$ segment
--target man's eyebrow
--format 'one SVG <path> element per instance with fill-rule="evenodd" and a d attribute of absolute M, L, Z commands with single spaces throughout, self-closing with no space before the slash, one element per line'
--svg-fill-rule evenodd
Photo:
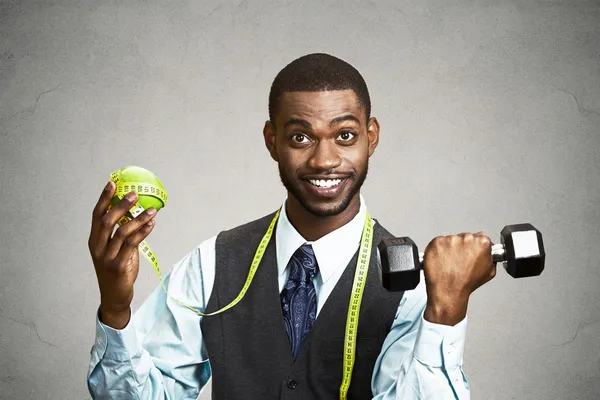
<path fill-rule="evenodd" d="M 329 126 L 332 127 L 340 123 L 347 121 L 353 121 L 360 125 L 360 120 L 356 117 L 353 115 L 349 114 L 347 115 L 341 116 L 334 119 L 330 121 Z"/>
<path fill-rule="evenodd" d="M 296 118 L 291 118 L 284 124 L 284 128 L 286 128 L 291 125 L 301 125 L 304 127 L 308 129 L 312 129 L 312 125 L 307 121 L 302 119 Z"/>
<path fill-rule="evenodd" d="M 343 116 L 337 117 L 330 121 L 329 126 L 332 127 L 343 122 L 348 121 L 353 121 L 360 125 L 360 120 L 352 114 L 348 114 Z M 308 129 L 312 129 L 312 125 L 308 121 L 298 118 L 290 118 L 284 125 L 284 129 L 291 125 L 300 125 Z"/>

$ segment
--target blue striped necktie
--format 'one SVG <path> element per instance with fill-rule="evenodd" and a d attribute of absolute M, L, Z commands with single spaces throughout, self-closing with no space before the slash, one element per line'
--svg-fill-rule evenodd
<path fill-rule="evenodd" d="M 290 343 L 293 359 L 296 359 L 302 345 L 315 321 L 317 312 L 316 292 L 312 281 L 318 272 L 318 265 L 311 245 L 305 243 L 293 254 L 288 264 L 289 273 L 289 277 L 280 295 L 285 327 Z"/>

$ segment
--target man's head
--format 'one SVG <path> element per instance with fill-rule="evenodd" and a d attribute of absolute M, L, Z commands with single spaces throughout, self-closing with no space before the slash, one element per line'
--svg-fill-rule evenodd
<path fill-rule="evenodd" d="M 278 162 L 280 177 L 290 196 L 290 200 L 298 202 L 304 209 L 317 216 L 333 216 L 344 212 L 350 203 L 357 200 L 360 189 L 366 178 L 369 158 L 377 146 L 379 135 L 379 125 L 376 119 L 370 117 L 370 99 L 365 81 L 356 69 L 344 61 L 327 54 L 311 54 L 296 59 L 279 72 L 272 85 L 269 97 L 269 121 L 265 122 L 264 135 L 266 144 L 273 159 Z"/>
<path fill-rule="evenodd" d="M 370 97 L 366 83 L 358 70 L 348 63 L 336 57 L 322 53 L 316 53 L 303 56 L 291 62 L 280 71 L 272 83 L 269 98 L 269 115 L 271 123 L 275 124 L 275 115 L 279 112 L 282 93 L 289 92 L 311 92 L 352 90 L 365 112 L 366 120 L 370 119 L 371 106 Z"/>

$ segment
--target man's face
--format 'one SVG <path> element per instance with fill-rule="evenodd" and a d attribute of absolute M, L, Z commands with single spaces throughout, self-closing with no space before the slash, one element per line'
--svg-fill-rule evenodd
<path fill-rule="evenodd" d="M 317 216 L 333 216 L 343 212 L 358 193 L 367 176 L 368 160 L 377 145 L 379 134 L 379 126 L 375 118 L 366 121 L 366 113 L 352 90 L 309 92 L 286 92 L 281 97 L 279 111 L 275 117 L 274 126 L 270 121 L 266 123 L 264 133 L 267 146 L 274 160 L 277 161 L 282 182 L 290 194 L 308 211 Z"/>

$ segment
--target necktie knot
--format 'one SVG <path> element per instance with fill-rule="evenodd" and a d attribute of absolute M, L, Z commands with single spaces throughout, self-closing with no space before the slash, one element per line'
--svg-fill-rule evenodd
<path fill-rule="evenodd" d="M 314 251 L 310 244 L 305 244 L 298 248 L 292 256 L 290 263 L 289 279 L 299 283 L 301 282 L 308 283 L 315 277 L 318 272 L 318 266 Z"/>

